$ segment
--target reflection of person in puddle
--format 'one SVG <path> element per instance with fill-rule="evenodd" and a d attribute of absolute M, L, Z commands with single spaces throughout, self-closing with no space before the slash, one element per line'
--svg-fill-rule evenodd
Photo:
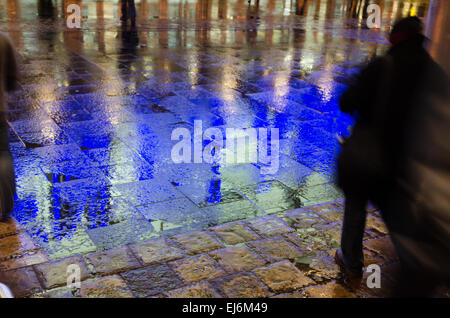
<path fill-rule="evenodd" d="M 120 18 L 122 22 L 126 22 L 129 18 L 131 21 L 131 23 L 134 27 L 136 20 L 136 12 L 134 0 L 121 0 L 121 10 L 122 14 L 121 18 Z"/>
<path fill-rule="evenodd" d="M 124 81 L 129 81 L 131 78 L 130 68 L 132 63 L 136 60 L 137 52 L 137 48 L 139 45 L 139 40 L 137 28 L 134 26 L 121 25 L 120 30 L 118 33 L 118 37 L 121 41 L 120 50 L 120 55 L 127 56 L 119 60 L 118 67 L 119 73 Z"/>
<path fill-rule="evenodd" d="M 13 208 L 15 189 L 14 171 L 12 163 L 12 158 L 9 150 L 8 133 L 8 125 L 6 121 L 7 103 L 6 105 L 5 96 L 6 92 L 14 90 L 17 86 L 17 82 L 18 74 L 15 51 L 9 38 L 4 34 L 0 32 L 0 221 L 4 220 Z"/>

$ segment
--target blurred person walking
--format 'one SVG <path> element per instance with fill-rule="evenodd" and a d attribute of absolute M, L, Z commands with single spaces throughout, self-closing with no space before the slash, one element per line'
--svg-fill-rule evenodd
<path fill-rule="evenodd" d="M 449 241 L 450 225 L 449 218 L 450 208 L 448 201 L 449 180 L 448 175 L 436 182 L 435 186 L 441 190 L 434 194 L 439 197 L 440 206 L 432 213 L 427 205 L 432 204 L 432 200 L 420 208 L 417 199 L 425 194 L 417 178 L 418 165 L 410 162 L 421 146 L 424 152 L 428 143 L 436 143 L 436 150 L 441 149 L 431 157 L 442 158 L 444 163 L 449 164 L 448 149 L 438 141 L 442 135 L 425 131 L 419 136 L 412 125 L 421 126 L 425 125 L 423 111 L 432 119 L 433 104 L 437 101 L 448 113 L 448 78 L 444 71 L 434 62 L 423 46 L 425 38 L 422 34 L 422 22 L 417 17 L 408 17 L 397 22 L 392 29 L 390 36 L 391 48 L 384 56 L 374 59 L 361 73 L 357 79 L 342 96 L 340 106 L 343 112 L 355 114 L 356 122 L 351 136 L 343 144 L 338 161 L 338 183 L 345 195 L 345 208 L 340 250 L 336 252 L 335 258 L 350 285 L 355 287 L 361 277 L 364 263 L 362 244 L 366 217 L 365 206 L 369 200 L 380 208 L 403 267 L 407 273 L 418 273 L 419 268 L 427 273 L 427 277 L 443 275 L 443 267 L 427 264 L 433 259 L 442 257 L 448 273 Z M 425 285 L 410 274 L 410 284 Z M 433 167 L 430 160 L 427 168 L 422 167 L 421 177 Z M 404 293 L 405 287 L 399 287 L 397 295 Z M 440 125 L 442 133 L 450 122 Z M 398 286 L 406 286 L 404 278 L 398 278 L 403 282 Z M 439 256 L 430 257 L 431 250 Z M 434 247 L 425 252 L 432 242 Z M 445 121 L 446 116 L 441 116 L 440 120 Z M 429 242 L 423 246 L 423 240 Z M 430 176 L 430 190 L 432 181 Z"/>
<path fill-rule="evenodd" d="M 18 70 L 17 71 L 16 53 L 10 40 L 5 34 L 0 32 L 0 221 L 4 220 L 13 209 L 15 189 L 15 181 L 14 170 L 12 162 L 12 157 L 9 150 L 8 133 L 6 96 L 7 92 L 11 91 L 17 88 Z"/>

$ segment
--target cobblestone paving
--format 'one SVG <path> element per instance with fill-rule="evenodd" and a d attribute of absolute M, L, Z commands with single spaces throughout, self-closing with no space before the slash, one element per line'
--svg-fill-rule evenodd
<path fill-rule="evenodd" d="M 398 267 L 395 251 L 377 212 L 370 210 L 364 247 L 366 265 L 377 264 L 381 266 L 382 280 L 381 289 L 368 289 L 364 280 L 359 289 L 350 289 L 343 284 L 341 275 L 333 259 L 334 252 L 339 243 L 340 222 L 336 222 L 333 218 L 342 218 L 343 206 L 341 200 L 287 211 L 272 215 L 223 224 L 203 231 L 194 231 L 167 237 L 156 238 L 111 249 L 49 261 L 42 250 L 28 243 L 30 239 L 13 220 L 0 226 L 0 245 L 6 240 L 17 243 L 8 250 L 13 258 L 1 263 L 0 280 L 10 285 L 17 297 L 215 297 L 386 297 L 394 281 L 393 276 Z M 67 288 L 67 267 L 71 264 L 79 265 L 82 282 L 80 290 Z M 322 217 L 332 215 L 332 220 Z"/>
<path fill-rule="evenodd" d="M 333 183 L 336 154 L 339 149 L 334 133 L 346 134 L 354 121 L 338 111 L 337 102 L 348 81 L 372 55 L 382 53 L 387 47 L 383 30 L 367 30 L 363 18 L 348 1 L 284 1 L 260 0 L 258 7 L 241 0 L 170 1 L 144 0 L 137 3 L 137 27 L 119 25 L 117 4 L 109 1 L 64 1 L 55 5 L 28 0 L 0 0 L 0 29 L 11 37 L 21 57 L 20 89 L 8 97 L 8 115 L 10 145 L 16 172 L 17 194 L 13 216 L 7 223 L 0 223 L 0 281 L 9 283 L 17 296 L 144 297 L 297 297 L 373 295 L 373 290 L 348 291 L 341 285 L 331 252 L 338 246 L 342 216 L 341 193 Z M 203 128 L 278 128 L 280 133 L 279 170 L 271 174 L 260 174 L 263 163 L 175 164 L 171 159 L 171 132 L 178 127 L 193 131 L 195 120 L 202 120 Z M 367 261 L 395 269 L 395 255 L 377 211 L 370 211 L 365 239 Z M 394 6 L 393 1 L 383 0 L 383 24 L 388 25 L 397 17 L 413 11 L 423 18 L 429 1 L 401 1 Z M 81 29 L 67 29 L 62 11 L 70 3 L 82 5 L 83 20 Z M 79 264 L 83 281 L 81 290 L 73 293 L 65 288 L 65 272 L 68 264 Z"/>

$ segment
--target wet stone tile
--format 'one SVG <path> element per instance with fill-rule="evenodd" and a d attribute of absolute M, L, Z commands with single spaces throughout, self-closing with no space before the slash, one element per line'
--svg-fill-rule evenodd
<path fill-rule="evenodd" d="M 388 234 L 388 230 L 382 219 L 379 217 L 375 217 L 371 215 L 368 215 L 366 219 L 366 228 L 378 234 L 384 235 Z"/>
<path fill-rule="evenodd" d="M 286 259 L 293 260 L 304 255 L 304 252 L 299 249 L 299 248 L 282 237 L 277 237 L 271 238 L 255 241 L 245 243 L 247 245 L 261 255 L 267 259 L 272 262 L 279 261 Z"/>
<path fill-rule="evenodd" d="M 290 164 L 287 166 L 280 166 L 276 172 L 268 175 L 277 180 L 292 189 L 297 189 L 297 188 L 309 183 L 315 184 L 316 183 L 320 183 L 321 180 L 314 182 L 308 181 L 314 177 L 317 181 L 316 173 L 311 169 L 293 160 L 290 160 Z"/>
<path fill-rule="evenodd" d="M 138 207 L 139 212 L 145 217 L 149 220 L 159 220 L 173 224 L 186 224 L 193 223 L 200 219 L 208 217 L 208 216 L 201 212 L 199 208 L 189 200 L 185 198 L 179 198 L 181 199 L 167 200 L 169 201 L 158 202 Z"/>
<path fill-rule="evenodd" d="M 194 232 L 190 232 L 183 234 L 177 235 L 170 238 L 172 242 L 173 241 L 180 245 L 180 246 L 186 253 L 191 255 L 204 252 L 210 251 L 216 249 L 224 247 L 213 237 L 209 233 L 201 231 L 196 231 Z"/>
<path fill-rule="evenodd" d="M 114 127 L 110 123 L 104 122 L 97 120 L 88 120 L 86 121 L 74 122 L 61 125 L 64 131 L 71 136 L 83 136 L 102 135 L 106 135 L 112 131 Z"/>
<path fill-rule="evenodd" d="M 28 252 L 24 254 L 17 258 L 12 258 L 4 261 L 0 261 L 0 271 L 6 271 L 10 270 L 29 266 L 42 263 L 49 261 L 49 258 L 47 254 L 41 251 L 36 251 L 32 252 Z"/>
<path fill-rule="evenodd" d="M 296 229 L 305 229 L 309 228 L 313 226 L 318 226 L 325 225 L 327 221 L 312 212 L 302 208 L 291 210 L 285 212 L 283 217 L 288 225 Z"/>
<path fill-rule="evenodd" d="M 92 253 L 85 256 L 88 262 L 93 265 L 96 274 L 97 273 L 103 275 L 111 274 L 130 269 L 138 268 L 140 264 L 129 249 L 125 246 L 116 248 L 111 249 L 101 252 Z"/>
<path fill-rule="evenodd" d="M 243 222 L 238 222 L 236 223 L 230 223 L 214 227 L 212 229 L 217 237 L 219 237 L 225 244 L 229 245 L 233 245 L 249 241 L 257 240 L 260 237 L 251 230 L 246 227 Z"/>
<path fill-rule="evenodd" d="M 32 119 L 30 120 L 20 120 L 11 122 L 11 126 L 15 132 L 15 133 L 19 134 L 36 132 L 40 132 L 44 133 L 46 132 L 53 133 L 60 130 L 56 123 L 50 119 L 43 120 L 37 119 Z"/>
<path fill-rule="evenodd" d="M 271 297 L 274 298 L 306 298 L 306 297 L 303 293 L 298 291 L 293 291 L 295 292 L 279 294 L 275 296 Z"/>
<path fill-rule="evenodd" d="M 176 164 L 172 163 L 168 163 L 160 166 L 157 172 L 155 177 L 159 178 L 163 178 L 169 180 L 173 185 L 177 186 L 196 187 L 196 184 L 211 183 L 217 179 L 217 174 L 216 167 L 206 163 L 199 163 L 194 165 L 187 163 L 180 163 Z M 197 189 L 201 188 L 197 186 Z"/>
<path fill-rule="evenodd" d="M 68 101 L 62 101 L 46 103 L 42 104 L 41 106 L 52 118 L 57 124 L 61 124 L 69 122 L 78 121 L 91 120 L 92 118 L 90 114 L 85 110 L 75 101 L 70 100 Z"/>
<path fill-rule="evenodd" d="M 69 221 L 63 220 L 55 223 L 53 229 L 43 228 L 34 225 L 31 230 L 38 232 L 33 234 L 33 239 L 37 241 L 39 245 L 43 248 L 52 260 L 56 260 L 65 257 L 67 257 L 78 254 L 84 254 L 93 252 L 97 249 L 96 247 L 84 229 L 80 227 L 76 227 L 74 221 Z"/>
<path fill-rule="evenodd" d="M 172 298 L 220 298 L 221 296 L 211 285 L 210 283 L 206 282 L 198 282 L 185 287 L 179 288 L 165 293 L 165 296 Z"/>
<path fill-rule="evenodd" d="M 265 285 L 256 277 L 250 274 L 246 273 L 241 273 L 233 276 L 220 279 L 215 282 L 225 295 L 230 298 L 257 298 L 268 297 L 272 295 Z"/>
<path fill-rule="evenodd" d="M 100 167 L 100 169 L 109 181 L 113 184 L 118 184 L 127 183 L 144 180 L 152 179 L 154 176 L 154 167 L 151 165 L 143 161 L 139 162 L 129 163 L 124 163 L 113 165 L 109 165 Z"/>
<path fill-rule="evenodd" d="M 133 294 L 124 281 L 120 276 L 115 275 L 88 281 L 82 282 L 80 290 L 77 296 L 83 298 L 132 298 Z"/>
<path fill-rule="evenodd" d="M 107 111 L 103 110 L 90 113 L 94 120 L 98 120 L 100 122 L 106 122 L 114 126 L 115 131 L 127 131 L 124 125 L 120 125 L 126 123 L 132 123 L 136 121 L 137 117 L 133 114 L 124 109 L 119 109 L 115 110 Z M 125 129 L 119 129 L 124 127 Z M 126 138 L 126 135 L 122 136 Z"/>
<path fill-rule="evenodd" d="M 372 264 L 383 265 L 385 264 L 385 260 L 382 257 L 378 256 L 374 253 L 366 249 L 363 250 L 364 258 L 364 266 L 366 266 L 366 267 Z"/>
<path fill-rule="evenodd" d="M 70 256 L 72 257 L 63 258 L 58 260 L 52 261 L 46 263 L 35 265 L 36 271 L 44 285 L 43 285 L 45 289 L 49 289 L 67 284 L 67 279 L 70 273 L 68 270 L 69 266 L 73 264 L 79 267 L 80 271 L 80 280 L 86 280 L 89 276 L 89 270 L 85 262 L 81 256 Z"/>
<path fill-rule="evenodd" d="M 182 194 L 175 189 L 170 183 L 160 180 L 151 179 L 135 182 L 116 185 L 113 187 L 113 191 L 127 199 L 130 203 L 136 206 L 141 205 L 173 199 L 182 197 Z"/>
<path fill-rule="evenodd" d="M 105 193 L 111 193 L 109 181 L 104 177 L 98 174 L 97 178 L 93 178 L 74 180 L 64 182 L 60 183 L 55 183 L 53 187 L 55 192 L 59 197 L 67 202 L 81 202 L 86 201 L 87 198 L 103 198 Z"/>
<path fill-rule="evenodd" d="M 115 135 L 122 140 L 126 140 L 128 138 L 138 137 L 144 135 L 152 135 L 156 133 L 153 130 L 148 124 L 141 122 L 133 121 L 129 121 L 131 122 L 122 123 L 115 125 Z M 139 115 L 139 120 L 143 120 L 141 119 Z"/>
<path fill-rule="evenodd" d="M 115 224 L 128 220 L 133 220 L 142 219 L 142 215 L 132 206 L 122 198 L 118 197 L 108 197 L 109 192 L 105 191 L 105 198 L 89 198 L 88 196 L 84 202 L 70 203 L 67 204 L 76 208 L 75 212 L 72 212 L 83 217 L 83 226 L 88 229 L 92 229 Z"/>
<path fill-rule="evenodd" d="M 152 225 L 143 218 L 131 218 L 112 225 L 90 229 L 86 231 L 89 236 L 99 250 L 104 250 L 116 247 L 145 240 L 158 236 L 155 231 Z"/>
<path fill-rule="evenodd" d="M 189 282 L 193 282 L 225 276 L 226 272 L 210 257 L 204 254 L 198 255 L 182 259 L 171 262 L 169 264 L 174 270 L 184 281 Z"/>
<path fill-rule="evenodd" d="M 315 227 L 318 231 L 326 237 L 327 237 L 327 245 L 330 246 L 336 247 L 339 242 L 340 242 L 342 231 L 342 222 L 337 222 L 331 223 L 323 226 Z M 366 231 L 365 236 L 367 232 L 368 231 Z"/>
<path fill-rule="evenodd" d="M 364 241 L 364 247 L 374 252 L 378 255 L 388 260 L 393 260 L 398 259 L 398 257 L 394 246 L 389 236 L 385 236 L 380 238 Z"/>
<path fill-rule="evenodd" d="M 165 264 L 153 264 L 146 267 L 125 272 L 119 275 L 123 278 L 135 297 L 151 297 L 167 291 L 179 288 L 183 285 L 182 281 L 178 278 L 171 268 L 170 268 Z"/>
<path fill-rule="evenodd" d="M 241 220 L 245 219 L 252 218 L 263 215 L 263 211 L 262 211 L 248 200 L 242 200 L 238 201 L 210 206 L 201 209 L 204 213 L 210 216 L 210 219 L 215 221 L 212 226 L 225 223 Z"/>
<path fill-rule="evenodd" d="M 48 163 L 55 163 L 72 160 L 84 160 L 85 156 L 78 146 L 74 144 L 68 144 L 64 145 L 57 145 L 37 148 L 32 151 L 37 154 L 37 155 Z"/>
<path fill-rule="evenodd" d="M 325 232 L 320 229 L 312 228 L 308 228 L 306 229 L 297 229 L 296 232 L 291 233 L 283 235 L 285 238 L 297 246 L 298 246 L 309 255 L 315 255 L 316 252 L 323 251 L 329 251 L 330 249 L 339 247 L 340 239 L 340 232 L 339 237 L 333 238 L 330 234 Z"/>
<path fill-rule="evenodd" d="M 294 231 L 294 229 L 288 226 L 281 218 L 274 216 L 266 216 L 252 219 L 247 221 L 246 224 L 262 237 L 266 238 L 267 237 L 275 236 L 283 234 Z"/>
<path fill-rule="evenodd" d="M 304 210 L 306 211 L 310 211 L 329 221 L 335 222 L 337 221 L 342 222 L 344 213 L 344 208 L 343 204 L 339 204 L 341 203 L 334 201 L 332 202 L 327 202 L 327 203 L 310 206 L 305 207 Z"/>
<path fill-rule="evenodd" d="M 220 179 L 214 178 L 204 183 L 199 183 L 193 184 L 176 186 L 178 190 L 200 207 L 205 207 L 215 205 L 221 203 L 227 203 L 242 200 L 245 198 L 238 192 L 229 184 L 226 182 L 224 182 Z"/>
<path fill-rule="evenodd" d="M 341 285 L 333 281 L 324 285 L 314 286 L 307 288 L 304 291 L 309 297 L 314 298 L 353 298 L 356 296 L 350 292 Z"/>
<path fill-rule="evenodd" d="M 369 288 L 367 285 L 367 281 L 371 272 L 364 272 L 361 280 L 361 284 L 353 291 L 356 296 L 363 298 L 388 298 L 392 297 L 392 294 L 396 286 L 394 282 L 388 278 L 383 275 L 383 267 L 380 272 L 382 273 L 380 283 L 380 288 Z"/>
<path fill-rule="evenodd" d="M 83 152 L 92 160 L 96 163 L 103 165 L 115 165 L 128 162 L 133 163 L 140 164 L 145 160 L 141 157 L 129 147 L 122 143 L 114 143 L 113 145 L 109 144 L 107 148 L 106 147 L 91 149 L 87 149 Z M 120 156 L 115 155 L 116 153 L 120 153 Z"/>
<path fill-rule="evenodd" d="M 29 149 L 46 146 L 53 145 L 58 145 L 71 143 L 72 141 L 69 136 L 64 133 L 63 131 L 59 130 L 51 134 L 39 132 L 20 133 L 19 136 L 21 140 L 25 145 Z"/>
<path fill-rule="evenodd" d="M 267 213 L 273 213 L 290 209 L 300 207 L 301 202 L 294 197 L 294 193 L 288 188 L 278 182 L 267 182 L 259 184 L 250 186 L 244 188 L 240 188 L 240 191 L 251 201 L 257 206 L 263 210 Z"/>
<path fill-rule="evenodd" d="M 72 288 L 64 287 L 59 287 L 61 288 L 57 288 L 41 293 L 34 294 L 30 297 L 32 298 L 75 298 L 74 294 L 74 290 Z"/>
<path fill-rule="evenodd" d="M 298 189 L 296 194 L 301 200 L 303 197 L 304 205 L 310 205 L 327 202 L 343 198 L 342 192 L 333 184 L 329 183 L 330 184 L 325 184 L 302 188 Z"/>
<path fill-rule="evenodd" d="M 252 164 L 240 164 L 238 165 L 227 166 L 221 169 L 221 174 L 226 181 L 231 183 L 237 187 L 241 187 L 249 185 L 253 185 L 267 181 L 273 181 L 273 176 L 269 176 L 262 174 L 259 168 Z"/>
<path fill-rule="evenodd" d="M 262 266 L 266 264 L 266 261 L 256 254 L 248 249 L 249 248 L 242 246 L 244 247 L 229 247 L 224 249 L 220 249 L 209 253 L 210 256 L 218 262 L 221 267 L 225 269 L 228 273 L 232 273 L 244 271 L 247 271 L 256 267 Z"/>
<path fill-rule="evenodd" d="M 275 263 L 268 266 L 255 269 L 253 271 L 258 277 L 262 279 L 265 284 L 274 292 L 278 293 L 283 292 L 293 291 L 308 285 L 314 284 L 313 280 L 306 276 L 294 266 L 291 262 L 287 261 L 283 261 L 281 262 Z"/>
<path fill-rule="evenodd" d="M 41 168 L 43 172 L 51 183 L 56 183 L 74 180 L 80 179 L 93 178 L 100 178 L 104 177 L 104 176 L 101 170 L 95 167 L 95 163 L 91 166 L 87 166 L 85 161 L 65 161 L 60 163 L 45 165 L 44 164 Z"/>
<path fill-rule="evenodd" d="M 37 250 L 39 247 L 35 245 L 35 244 L 29 235 L 24 232 L 22 232 L 15 235 L 10 235 L 0 239 L 0 260 L 5 260 L 12 257 L 21 255 L 25 253 L 30 251 Z"/>
<path fill-rule="evenodd" d="M 7 271 L 0 271 L 0 281 L 9 287 L 13 293 L 14 297 L 24 297 L 39 292 L 41 288 L 40 284 L 32 267 L 27 267 L 25 268 L 18 269 Z"/>
<path fill-rule="evenodd" d="M 314 271 L 314 279 L 318 281 L 322 281 L 332 279 L 337 279 L 340 275 L 340 271 L 334 259 L 335 250 L 327 252 L 319 251 L 313 255 L 315 256 L 311 257 L 311 262 L 308 267 Z"/>
<path fill-rule="evenodd" d="M 0 222 L 0 237 L 3 237 L 8 235 L 17 234 L 21 229 L 20 225 L 14 218 L 10 217 L 5 221 Z"/>
<path fill-rule="evenodd" d="M 142 262 L 147 265 L 148 264 L 159 262 L 175 260 L 183 257 L 184 253 L 180 250 L 176 248 L 169 246 L 164 238 L 155 238 L 146 241 L 131 245 L 130 247 L 133 251 L 137 257 L 139 257 Z"/>
<path fill-rule="evenodd" d="M 95 132 L 88 134 L 71 134 L 71 138 L 81 149 L 85 150 L 105 147 L 108 146 L 113 146 L 120 141 L 111 133 L 105 133 Z"/>

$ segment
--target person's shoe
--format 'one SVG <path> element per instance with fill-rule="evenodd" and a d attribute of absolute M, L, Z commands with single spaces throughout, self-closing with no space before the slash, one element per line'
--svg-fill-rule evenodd
<path fill-rule="evenodd" d="M 358 270 L 355 270 L 350 268 L 346 265 L 344 261 L 343 256 L 341 249 L 337 249 L 335 255 L 335 261 L 338 266 L 339 266 L 340 270 L 343 275 L 344 281 L 351 289 L 357 289 L 360 285 L 362 278 L 363 274 L 362 269 Z"/>

